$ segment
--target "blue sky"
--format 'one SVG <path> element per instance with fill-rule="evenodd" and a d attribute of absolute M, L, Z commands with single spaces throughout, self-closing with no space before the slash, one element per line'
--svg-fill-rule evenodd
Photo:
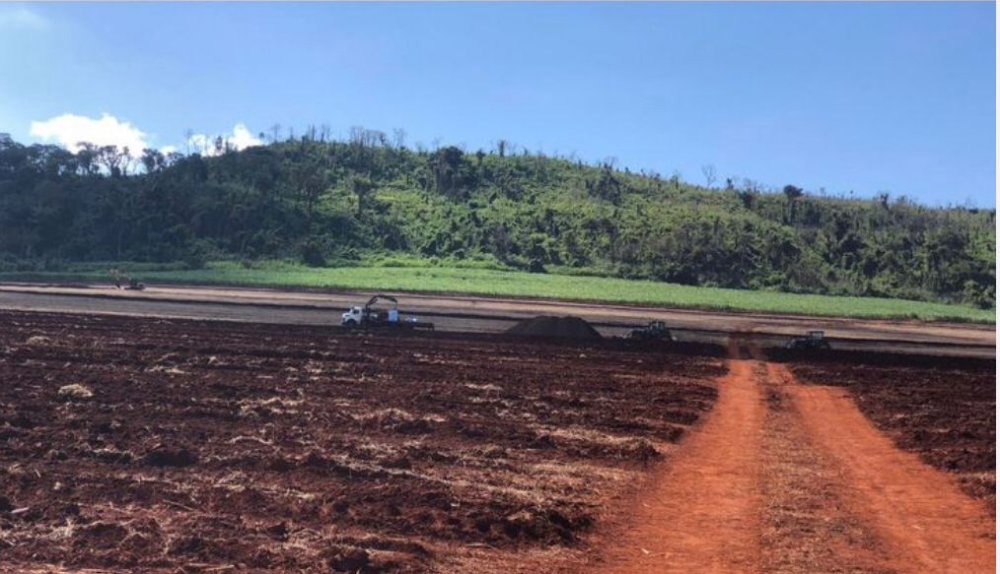
<path fill-rule="evenodd" d="M 410 144 L 461 144 L 471 151 L 504 138 L 523 147 L 595 161 L 614 156 L 620 166 L 680 175 L 689 182 L 704 183 L 702 166 L 713 165 L 719 177 L 749 178 L 777 188 L 791 182 L 808 190 L 869 196 L 882 191 L 914 197 L 926 203 L 996 206 L 995 4 L 991 3 L 927 4 L 880 3 L 530 4 L 226 4 L 0 4 L 0 128 L 22 142 L 65 141 L 96 130 L 108 138 L 185 150 L 186 133 L 231 135 L 238 124 L 248 128 L 236 135 L 246 141 L 275 123 L 296 128 L 326 124 L 341 138 L 355 125 L 384 130 L 405 129 Z"/>

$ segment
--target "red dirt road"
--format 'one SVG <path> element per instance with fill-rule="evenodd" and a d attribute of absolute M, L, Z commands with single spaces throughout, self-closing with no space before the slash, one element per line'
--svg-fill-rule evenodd
<path fill-rule="evenodd" d="M 594 570 L 613 573 L 708 572 L 755 572 L 978 573 L 995 571 L 995 525 L 980 503 L 962 493 L 953 477 L 924 464 L 916 455 L 903 452 L 869 422 L 844 389 L 801 385 L 784 365 L 731 358 L 729 373 L 718 381 L 719 397 L 714 409 L 680 447 L 649 490 L 636 501 L 631 522 L 609 538 Z"/>
<path fill-rule="evenodd" d="M 764 411 L 760 388 L 753 375 L 753 361 L 731 360 L 729 374 L 719 382 L 720 397 L 704 425 L 685 445 L 684 449 L 657 482 L 654 490 L 642 502 L 632 530 L 606 555 L 607 571 L 615 573 L 660 572 L 751 572 L 759 559 L 757 516 L 760 496 L 757 477 Z"/>
<path fill-rule="evenodd" d="M 915 455 L 900 451 L 858 411 L 846 390 L 836 388 L 797 386 L 792 393 L 812 441 L 836 460 L 850 486 L 851 502 L 866 510 L 865 514 L 879 536 L 897 559 L 894 569 L 900 572 L 972 573 L 977 572 L 993 572 L 995 568 L 995 523 L 986 516 L 980 505 L 962 493 L 950 477 L 924 464 Z"/>

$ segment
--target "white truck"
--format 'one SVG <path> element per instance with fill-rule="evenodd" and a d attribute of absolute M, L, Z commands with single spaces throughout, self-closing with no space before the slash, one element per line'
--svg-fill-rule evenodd
<path fill-rule="evenodd" d="M 376 294 L 363 307 L 355 306 L 342 314 L 341 325 L 348 328 L 359 327 L 391 327 L 433 330 L 435 326 L 431 323 L 421 322 L 414 318 L 401 320 L 398 308 L 398 302 L 396 298 L 388 295 Z M 392 304 L 388 309 L 375 307 L 380 300 L 388 301 Z"/>

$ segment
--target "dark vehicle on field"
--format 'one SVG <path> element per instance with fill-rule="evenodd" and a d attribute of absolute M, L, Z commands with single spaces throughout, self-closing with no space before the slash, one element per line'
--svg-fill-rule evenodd
<path fill-rule="evenodd" d="M 785 346 L 786 349 L 806 350 L 815 349 L 825 349 L 827 350 L 831 348 L 829 341 L 825 337 L 824 331 L 818 330 L 809 331 L 808 336 L 802 337 L 796 337 L 790 340 Z"/>
<path fill-rule="evenodd" d="M 654 320 L 649 322 L 645 327 L 631 330 L 628 339 L 636 341 L 674 341 L 675 339 L 672 334 L 663 321 L 658 321 Z"/>
<path fill-rule="evenodd" d="M 146 286 L 137 279 L 121 273 L 116 268 L 110 272 L 116 288 L 126 290 L 144 290 Z"/>

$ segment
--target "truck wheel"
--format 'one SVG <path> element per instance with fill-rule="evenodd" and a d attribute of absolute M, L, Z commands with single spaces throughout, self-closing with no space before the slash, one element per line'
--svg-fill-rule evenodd
<path fill-rule="evenodd" d="M 347 321 L 344 324 L 344 326 L 349 328 L 357 326 L 357 321 L 356 321 L 352 319 Z"/>

